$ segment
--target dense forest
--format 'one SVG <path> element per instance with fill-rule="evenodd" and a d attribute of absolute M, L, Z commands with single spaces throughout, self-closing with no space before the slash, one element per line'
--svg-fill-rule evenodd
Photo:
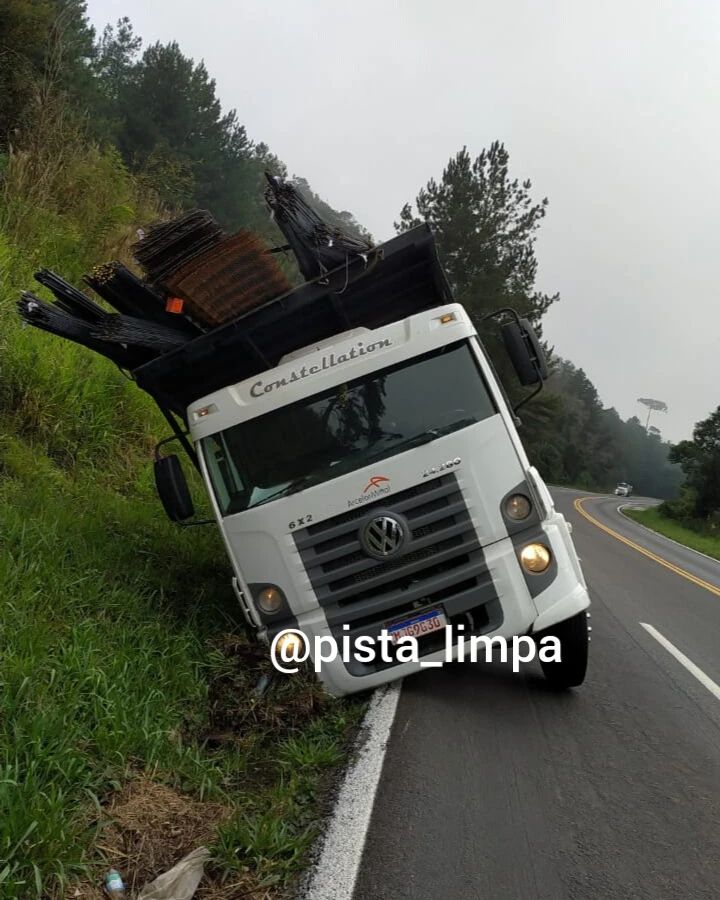
<path fill-rule="evenodd" d="M 675 519 L 696 531 L 709 534 L 716 539 L 720 533 L 720 405 L 710 416 L 696 424 L 691 439 L 680 442 L 671 449 L 670 460 L 680 466 L 686 477 L 679 498 L 662 503 L 661 511 L 665 516 Z"/>

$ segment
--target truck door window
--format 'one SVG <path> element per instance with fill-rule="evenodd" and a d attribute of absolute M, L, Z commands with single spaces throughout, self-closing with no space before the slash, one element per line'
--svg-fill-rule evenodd
<path fill-rule="evenodd" d="M 205 443 L 206 459 L 212 482 L 215 487 L 218 501 L 222 509 L 226 509 L 230 504 L 231 498 L 244 493 L 244 487 L 235 463 L 229 451 L 225 434 L 221 432 L 208 438 Z"/>
<path fill-rule="evenodd" d="M 388 457 L 407 449 L 424 436 L 436 437 L 464 428 L 497 413 L 481 372 L 467 342 L 462 341 L 377 371 L 238 424 L 201 442 L 222 514 L 233 514 Z"/>

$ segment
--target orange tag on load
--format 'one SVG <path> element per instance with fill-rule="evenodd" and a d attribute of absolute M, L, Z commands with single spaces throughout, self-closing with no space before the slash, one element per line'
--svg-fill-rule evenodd
<path fill-rule="evenodd" d="M 167 299 L 165 308 L 166 312 L 176 314 L 182 314 L 184 306 L 184 302 L 181 298 L 175 297 L 171 297 Z"/>

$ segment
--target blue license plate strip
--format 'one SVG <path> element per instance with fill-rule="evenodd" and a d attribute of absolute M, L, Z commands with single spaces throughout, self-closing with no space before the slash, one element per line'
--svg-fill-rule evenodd
<path fill-rule="evenodd" d="M 416 637 L 421 637 L 425 634 L 438 630 L 446 625 L 446 618 L 444 612 L 440 609 L 433 609 L 411 618 L 387 625 L 387 630 L 392 638 L 400 632 L 407 634 L 409 629 Z"/>

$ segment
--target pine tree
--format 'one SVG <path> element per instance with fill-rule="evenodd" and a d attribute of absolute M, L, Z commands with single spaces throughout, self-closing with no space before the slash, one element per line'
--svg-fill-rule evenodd
<path fill-rule="evenodd" d="M 396 230 L 403 231 L 424 221 L 429 223 L 435 233 L 443 264 L 456 297 L 478 320 L 484 315 L 504 306 L 512 306 L 539 327 L 542 316 L 559 295 L 548 296 L 535 291 L 537 264 L 534 250 L 535 236 L 547 209 L 547 198 L 535 204 L 530 195 L 531 183 L 510 178 L 509 155 L 503 144 L 495 142 L 473 160 L 465 147 L 450 160 L 439 182 L 431 179 L 415 200 L 416 213 L 410 203 L 403 207 Z"/>
<path fill-rule="evenodd" d="M 680 464 L 686 476 L 694 514 L 699 518 L 705 519 L 720 516 L 720 406 L 707 418 L 697 423 L 694 428 L 692 440 L 683 441 L 673 447 L 670 456 L 671 461 Z"/>

